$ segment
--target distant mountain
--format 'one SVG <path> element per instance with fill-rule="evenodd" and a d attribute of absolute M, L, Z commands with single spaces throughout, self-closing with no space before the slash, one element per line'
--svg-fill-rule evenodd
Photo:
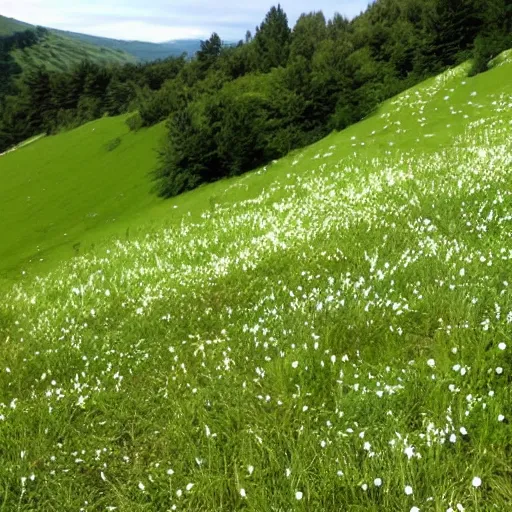
<path fill-rule="evenodd" d="M 196 39 L 189 39 L 170 41 L 159 43 L 154 43 L 138 41 L 128 41 L 108 38 L 49 28 L 48 29 L 52 35 L 68 40 L 72 40 L 76 43 L 70 45 L 74 52 L 77 48 L 76 42 L 87 44 L 90 51 L 90 46 L 99 47 L 108 50 L 115 51 L 115 54 L 103 51 L 103 57 L 114 56 L 114 61 L 120 61 L 119 56 L 124 53 L 134 57 L 138 61 L 147 62 L 174 56 L 179 56 L 185 53 L 191 58 L 200 48 L 200 40 Z M 30 29 L 35 29 L 33 25 L 0 15 L 0 37 L 7 36 Z M 127 58 L 126 61 L 133 61 L 134 59 Z"/>
<path fill-rule="evenodd" d="M 172 56 L 179 56 L 185 53 L 191 57 L 200 49 L 200 40 L 195 39 L 191 39 L 172 41 L 161 43 L 152 43 L 148 42 L 119 40 L 96 36 L 54 29 L 49 29 L 53 33 L 98 46 L 122 51 L 134 56 L 140 61 L 151 61 L 166 58 Z"/>
<path fill-rule="evenodd" d="M 51 31 L 10 18 L 0 16 L 0 62 L 5 65 L 1 67 L 5 83 L 9 76 L 19 75 L 40 66 L 53 71 L 63 71 L 68 69 L 84 60 L 87 60 L 101 64 L 112 63 L 116 64 L 133 63 L 137 62 L 137 58 L 119 49 L 104 47 L 55 33 Z"/>
<path fill-rule="evenodd" d="M 56 34 L 46 29 L 30 25 L 0 16 L 0 74 L 4 83 L 0 83 L 0 92 L 5 91 L 8 81 L 35 68 L 42 66 L 50 71 L 61 71 L 68 70 L 74 65 L 86 60 L 100 64 L 116 64 L 135 63 L 139 59 L 119 49 L 103 47 L 68 37 Z"/>

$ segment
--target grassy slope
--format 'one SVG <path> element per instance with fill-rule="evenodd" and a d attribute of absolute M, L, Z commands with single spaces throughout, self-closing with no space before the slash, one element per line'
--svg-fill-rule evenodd
<path fill-rule="evenodd" d="M 2 182 L 0 193 L 0 215 L 2 219 L 2 235 L 0 239 L 0 274 L 19 274 L 20 268 L 26 268 L 31 261 L 52 260 L 71 256 L 79 243 L 82 250 L 100 236 L 113 231 L 119 234 L 130 225 L 128 220 L 149 206 L 161 202 L 150 193 L 149 173 L 156 164 L 156 148 L 164 132 L 163 124 L 134 134 L 128 131 L 124 115 L 116 118 L 106 118 L 54 137 L 44 138 L 26 147 L 0 157 L 0 175 Z M 108 142 L 120 137 L 121 144 L 112 151 L 108 151 Z"/>
<path fill-rule="evenodd" d="M 51 34 L 39 43 L 31 47 L 11 52 L 14 58 L 24 71 L 34 67 L 43 66 L 48 69 L 54 71 L 64 71 L 84 60 L 90 60 L 101 64 L 114 63 L 121 64 L 131 62 L 136 62 L 136 58 L 119 50 L 107 48 L 102 48 L 91 44 L 65 37 Z"/>
<path fill-rule="evenodd" d="M 27 49 L 23 52 L 16 52 L 17 59 L 22 65 L 29 61 L 33 61 L 43 65 L 49 60 L 49 68 L 54 69 L 66 69 L 72 63 L 84 58 L 108 62 L 122 62 L 149 61 L 163 59 L 172 56 L 179 56 L 185 52 L 192 56 L 200 47 L 200 40 L 184 40 L 165 43 L 154 43 L 135 41 L 126 41 L 94 36 L 55 29 L 49 29 L 52 34 L 46 42 L 31 50 Z M 9 35 L 35 27 L 33 25 L 0 15 L 0 37 Z"/>
<path fill-rule="evenodd" d="M 512 174 L 512 62 L 469 80 L 460 70 L 435 78 L 385 104 L 377 115 L 259 171 L 201 189 L 147 209 L 138 222 L 145 233 L 135 241 L 120 240 L 55 269 L 47 278 L 24 277 L 0 305 L 0 336 L 5 369 L 0 374 L 0 442 L 3 449 L 0 483 L 7 509 L 90 510 L 263 510 L 444 511 L 459 504 L 471 511 L 507 510 L 512 500 L 511 430 L 512 296 L 510 289 Z M 143 228 L 154 219 L 169 228 Z"/>
<path fill-rule="evenodd" d="M 170 56 L 179 56 L 185 52 L 192 56 L 200 49 L 200 40 L 179 40 L 174 42 L 164 43 L 153 43 L 138 41 L 129 41 L 119 40 L 65 31 L 50 29 L 53 33 L 88 43 L 103 47 L 121 50 L 136 57 L 138 59 L 144 61 L 148 61 L 164 59 Z"/>
<path fill-rule="evenodd" d="M 23 31 L 31 27 L 31 25 L 21 22 L 17 20 L 0 15 L 0 37 L 10 35 L 16 32 Z"/>

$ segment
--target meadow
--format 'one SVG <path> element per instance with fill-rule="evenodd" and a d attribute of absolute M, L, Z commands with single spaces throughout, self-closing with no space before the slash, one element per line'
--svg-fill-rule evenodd
<path fill-rule="evenodd" d="M 512 274 L 512 53 L 500 55 L 490 71 L 469 79 L 464 64 L 395 97 L 364 121 L 247 175 L 206 186 L 168 201 L 153 200 L 140 170 L 124 203 L 110 202 L 100 186 L 110 175 L 145 165 L 134 161 L 132 145 L 150 146 L 149 130 L 125 135 L 117 149 L 101 155 L 102 168 L 84 163 L 74 174 L 97 173 L 96 187 L 72 190 L 72 162 L 34 164 L 54 144 L 71 147 L 93 163 L 101 138 L 89 144 L 102 128 L 114 134 L 123 118 L 105 119 L 53 138 L 45 138 L 0 158 L 0 177 L 18 185 L 7 193 L 15 198 L 2 212 L 2 267 L 17 275 L 15 283 L 4 284 L 0 310 L 1 367 L 0 372 L 0 510 L 90 511 L 209 510 L 285 511 L 292 510 L 411 511 L 509 511 L 512 501 L 512 389 Z M 20 233 L 29 232 L 24 185 L 33 179 L 33 194 L 41 190 L 46 176 L 52 176 L 31 219 L 49 220 L 49 207 L 63 213 L 53 240 L 32 230 L 29 241 L 19 242 Z M 71 259 L 60 250 L 61 238 L 76 225 L 75 239 L 95 240 L 95 247 Z M 96 196 L 104 212 L 93 226 L 83 223 L 83 211 L 91 210 Z M 46 243 L 47 268 L 29 261 L 37 244 Z M 125 224 L 109 227 L 110 208 L 119 208 Z M 126 223 L 138 226 L 129 236 L 121 234 Z"/>

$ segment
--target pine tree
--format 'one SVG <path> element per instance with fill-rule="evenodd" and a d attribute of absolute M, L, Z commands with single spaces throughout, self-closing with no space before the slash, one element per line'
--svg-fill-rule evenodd
<path fill-rule="evenodd" d="M 277 6 L 270 9 L 261 25 L 256 30 L 256 34 L 254 40 L 257 48 L 259 69 L 264 72 L 268 72 L 272 67 L 286 66 L 288 59 L 290 49 L 291 35 L 291 31 L 288 25 L 288 21 L 287 16 L 279 4 Z"/>

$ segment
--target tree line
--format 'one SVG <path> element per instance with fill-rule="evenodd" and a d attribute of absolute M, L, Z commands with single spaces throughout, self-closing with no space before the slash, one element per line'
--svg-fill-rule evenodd
<path fill-rule="evenodd" d="M 186 63 L 185 56 L 147 64 L 134 64 L 106 66 L 87 61 L 76 65 L 66 72 L 47 71 L 43 66 L 18 75 L 15 85 L 15 93 L 0 95 L 0 152 L 35 134 L 43 133 L 54 134 L 61 130 L 72 128 L 105 115 L 113 116 L 134 110 L 146 104 L 150 93 L 160 89 L 166 81 L 175 77 Z"/>
<path fill-rule="evenodd" d="M 327 20 L 321 12 L 303 14 L 292 29 L 281 5 L 272 7 L 256 30 L 234 46 L 225 46 L 217 33 L 204 42 L 193 60 L 172 59 L 150 64 L 107 68 L 85 63 L 67 73 L 50 73 L 40 70 L 21 80 L 17 94 L 0 99 L 0 148 L 12 142 L 12 133 L 18 139 L 39 131 L 53 132 L 100 116 L 136 111 L 129 121 L 133 129 L 167 120 L 167 137 L 160 151 L 160 164 L 155 174 L 158 191 L 162 196 L 172 196 L 206 182 L 241 173 L 317 140 L 333 130 L 340 130 L 372 113 L 379 103 L 426 78 L 469 58 L 473 58 L 473 74 L 483 71 L 492 57 L 512 45 L 512 0 L 378 0 L 352 21 L 339 15 Z"/>

